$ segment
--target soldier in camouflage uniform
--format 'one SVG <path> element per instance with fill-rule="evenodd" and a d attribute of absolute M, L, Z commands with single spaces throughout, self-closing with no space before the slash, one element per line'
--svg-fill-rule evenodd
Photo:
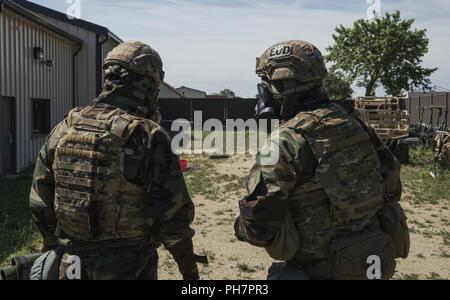
<path fill-rule="evenodd" d="M 184 279 L 193 280 L 199 277 L 194 254 L 192 239 L 194 232 L 190 226 L 194 218 L 194 207 L 187 190 L 180 167 L 179 158 L 172 152 L 170 138 L 157 123 L 160 117 L 157 107 L 157 99 L 159 88 L 164 76 L 161 58 L 149 45 L 132 41 L 120 45 L 109 53 L 104 63 L 105 81 L 103 90 L 92 106 L 72 110 L 66 119 L 53 130 L 38 157 L 30 197 L 30 201 L 33 218 L 44 238 L 44 250 L 57 249 L 59 254 L 76 255 L 81 259 L 82 279 L 157 279 L 158 258 L 156 249 L 162 244 L 170 251 L 177 263 Z M 67 267 L 62 259 L 61 270 Z M 59 273 L 60 278 L 64 278 L 64 272 Z"/>
<path fill-rule="evenodd" d="M 287 41 L 269 48 L 257 61 L 257 74 L 263 79 L 258 88 L 260 99 L 257 109 L 258 118 L 281 118 L 281 128 L 269 137 L 267 144 L 261 151 L 247 181 L 248 196 L 239 202 L 241 213 L 235 224 L 235 231 L 238 238 L 255 246 L 265 248 L 271 257 L 285 263 L 276 263 L 269 269 L 269 279 L 366 279 L 371 256 L 375 255 L 381 259 L 381 278 L 386 279 L 391 278 L 395 270 L 395 258 L 400 257 L 406 258 L 409 250 L 409 236 L 404 213 L 399 203 L 401 196 L 400 166 L 398 162 L 372 129 L 359 119 L 356 112 L 348 112 L 338 105 L 332 104 L 320 87 L 327 72 L 321 52 L 315 46 L 303 41 Z M 271 155 L 271 149 L 279 150 L 279 158 L 275 164 L 267 165 L 261 163 Z"/>

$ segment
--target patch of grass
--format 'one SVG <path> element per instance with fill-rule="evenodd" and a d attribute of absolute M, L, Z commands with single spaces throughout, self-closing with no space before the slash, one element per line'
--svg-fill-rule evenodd
<path fill-rule="evenodd" d="M 429 232 L 424 232 L 423 235 L 425 238 L 432 239 L 434 237 L 433 233 Z"/>
<path fill-rule="evenodd" d="M 443 280 L 443 278 L 441 278 L 439 274 L 433 272 L 431 273 L 430 274 L 430 275 L 425 278 L 428 280 Z"/>
<path fill-rule="evenodd" d="M 450 172 L 442 170 L 434 166 L 432 159 L 433 155 L 431 150 L 420 146 L 412 150 L 410 154 L 411 160 L 410 164 L 402 166 L 402 178 L 404 186 L 410 193 L 413 199 L 413 203 L 417 205 L 429 203 L 430 204 L 437 204 L 441 202 L 449 203 L 450 199 L 448 191 L 448 187 L 450 184 Z M 430 175 L 434 173 L 434 177 Z"/>
<path fill-rule="evenodd" d="M 419 280 L 419 275 L 417 274 L 411 274 L 402 273 L 398 274 L 395 278 L 395 279 L 400 280 Z"/>
<path fill-rule="evenodd" d="M 34 168 L 30 167 L 14 179 L 0 178 L 0 266 L 5 266 L 9 265 L 11 257 L 26 255 L 35 253 L 39 250 L 41 241 L 40 235 L 31 220 L 31 215 L 29 207 L 29 196 L 32 180 L 32 176 Z"/>
<path fill-rule="evenodd" d="M 441 249 L 439 249 L 443 252 L 440 254 L 440 257 L 445 258 L 450 258 L 450 253 L 447 253 L 445 250 Z"/>
<path fill-rule="evenodd" d="M 425 147 L 421 145 L 419 146 L 410 148 L 410 160 L 409 165 L 416 167 L 418 166 L 421 167 L 428 166 L 433 163 L 433 152 L 429 147 Z"/>
<path fill-rule="evenodd" d="M 213 131 L 206 131 L 200 132 L 198 131 L 184 132 L 186 139 L 189 140 L 190 135 L 191 143 L 190 147 L 192 151 L 197 143 L 202 142 L 205 149 L 212 150 L 212 151 L 226 153 L 227 152 L 228 143 L 231 149 L 239 154 L 249 154 L 256 151 L 258 146 L 265 142 L 266 138 L 264 136 L 261 140 L 256 131 L 238 131 L 217 130 Z M 231 141 L 235 146 L 231 145 Z M 239 142 L 239 148 L 237 147 Z"/>
<path fill-rule="evenodd" d="M 249 281 L 254 280 L 256 279 L 252 277 L 253 273 L 238 273 L 237 278 L 237 280 L 245 281 Z"/>
<path fill-rule="evenodd" d="M 416 225 L 420 228 L 425 228 L 429 227 L 425 225 L 416 220 L 412 220 L 408 223 L 415 225 Z"/>
<path fill-rule="evenodd" d="M 241 263 L 237 265 L 238 270 L 245 273 L 255 273 L 256 271 L 255 269 L 244 263 Z"/>
<path fill-rule="evenodd" d="M 233 174 L 234 175 L 224 174 L 226 175 L 221 175 L 216 177 L 216 180 L 219 181 L 229 182 L 239 180 L 239 177 L 238 176 Z"/>
<path fill-rule="evenodd" d="M 449 246 L 450 246 L 450 232 L 445 230 L 442 230 L 440 234 L 442 236 L 444 245 Z"/>
<path fill-rule="evenodd" d="M 229 182 L 224 186 L 225 190 L 230 191 L 239 191 L 243 189 L 245 189 L 245 184 L 243 184 L 243 182 L 234 181 L 236 182 Z"/>
<path fill-rule="evenodd" d="M 219 191 L 218 187 L 214 184 L 215 180 L 215 176 L 217 176 L 217 172 L 212 162 L 206 158 L 201 157 L 197 158 L 193 158 L 189 159 L 190 164 L 192 167 L 190 171 L 186 174 L 185 178 L 188 189 L 191 196 L 201 195 L 206 197 L 210 199 L 215 199 L 217 196 Z"/>

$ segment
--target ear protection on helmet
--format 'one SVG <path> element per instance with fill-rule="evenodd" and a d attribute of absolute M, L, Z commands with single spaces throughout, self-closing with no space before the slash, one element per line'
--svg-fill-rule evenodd
<path fill-rule="evenodd" d="M 152 55 L 146 54 L 142 54 L 132 59 L 131 63 L 135 66 L 137 67 L 141 67 L 146 66 L 148 71 L 147 74 L 151 73 L 152 72 L 151 67 L 152 69 L 151 61 L 150 63 Z M 161 69 L 159 76 L 160 74 L 160 79 L 162 82 L 165 78 L 165 72 L 162 70 Z"/>

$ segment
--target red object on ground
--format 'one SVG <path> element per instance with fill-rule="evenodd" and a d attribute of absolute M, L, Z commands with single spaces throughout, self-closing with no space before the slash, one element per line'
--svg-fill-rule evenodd
<path fill-rule="evenodd" d="M 188 161 L 186 160 L 180 160 L 180 163 L 182 172 L 186 172 L 188 168 Z"/>

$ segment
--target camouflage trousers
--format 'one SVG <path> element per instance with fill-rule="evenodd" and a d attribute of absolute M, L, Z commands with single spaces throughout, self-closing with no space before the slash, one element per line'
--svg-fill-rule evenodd
<path fill-rule="evenodd" d="M 133 249 L 131 248 L 103 249 L 94 253 L 70 253 L 70 255 L 76 255 L 80 258 L 81 264 L 81 280 L 158 280 L 158 254 L 155 247 L 143 249 L 143 247 Z M 65 273 L 61 264 L 60 275 Z"/>

